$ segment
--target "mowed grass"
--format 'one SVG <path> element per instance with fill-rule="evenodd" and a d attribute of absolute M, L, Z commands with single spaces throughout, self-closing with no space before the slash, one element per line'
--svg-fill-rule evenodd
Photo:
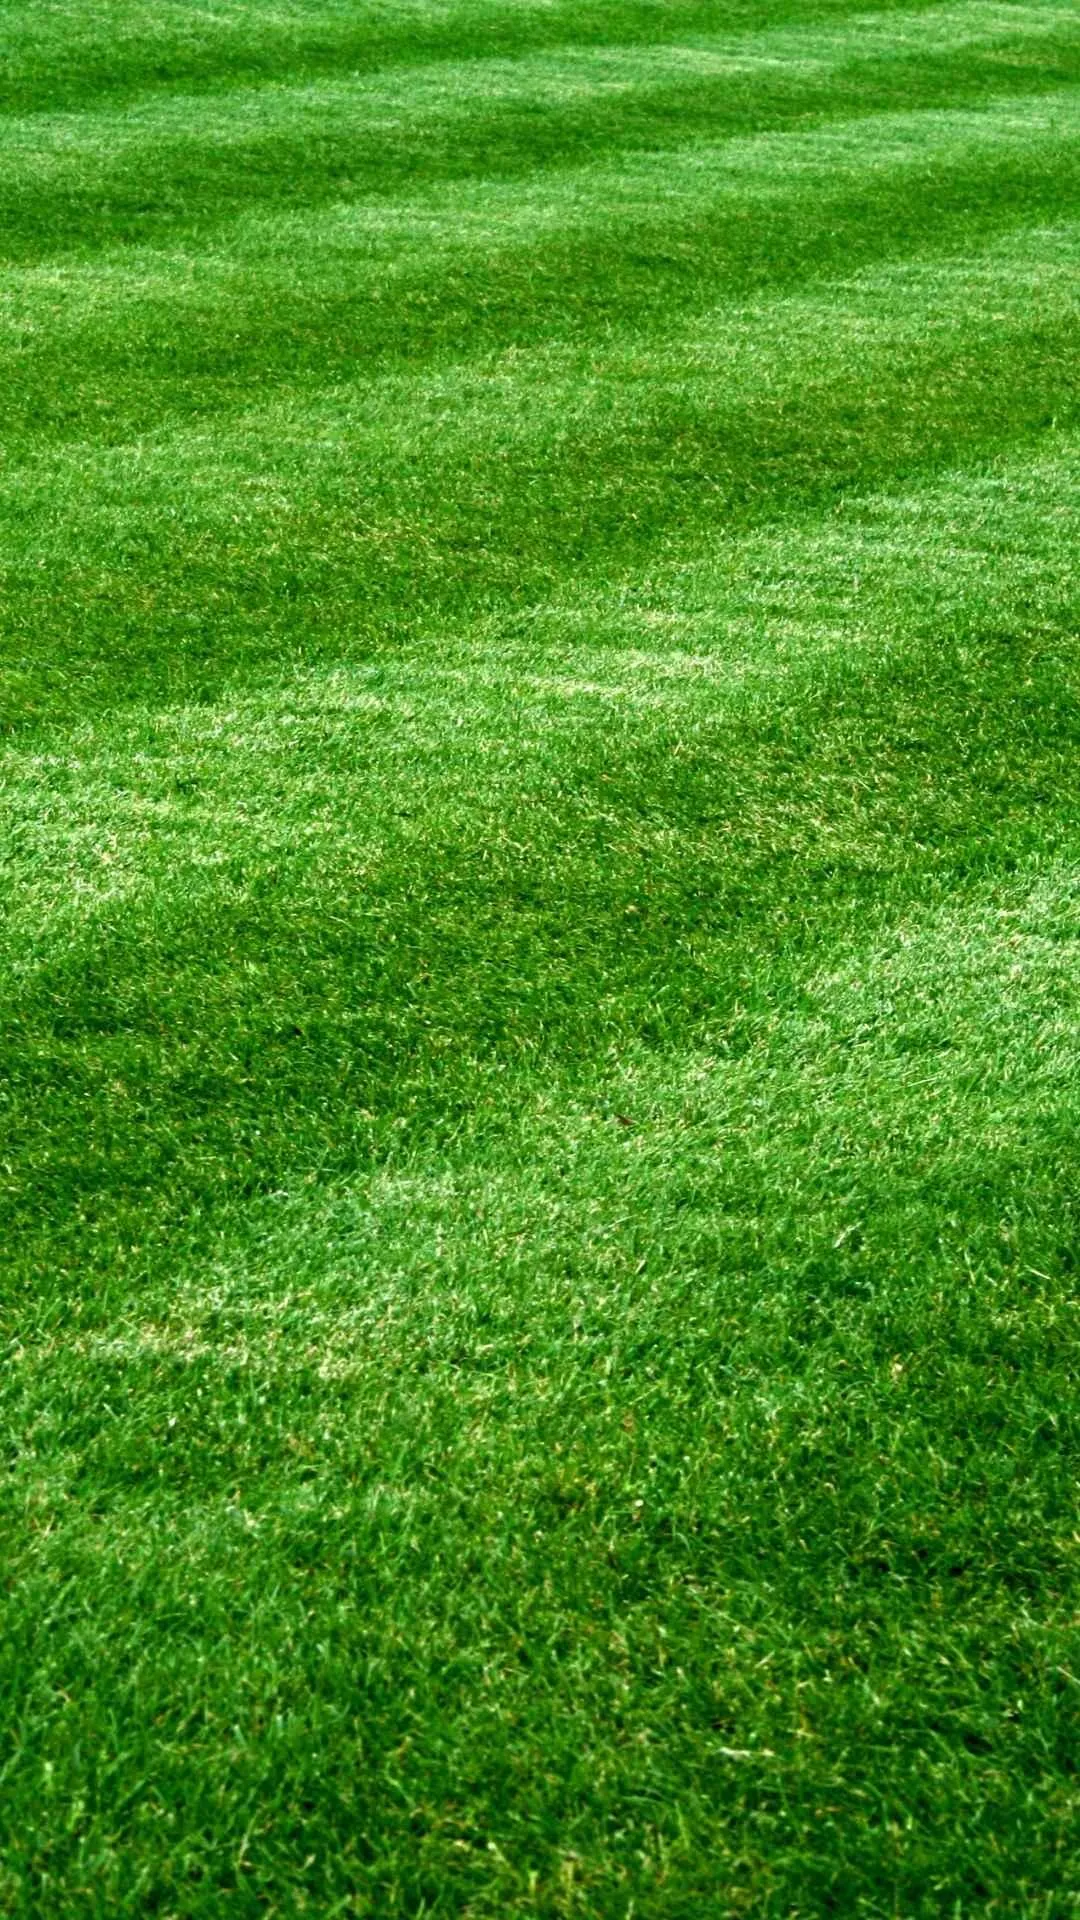
<path fill-rule="evenodd" d="M 0 864 L 3 1576 L 0 1622 L 0 1912 L 17 1916 L 532 1916 L 1063 1920 L 1080 1909 L 1080 1322 L 1080 658 L 1077 651 L 1080 34 L 1071 9 L 1028 2 L 856 8 L 844 0 L 307 0 L 1 3 Z"/>

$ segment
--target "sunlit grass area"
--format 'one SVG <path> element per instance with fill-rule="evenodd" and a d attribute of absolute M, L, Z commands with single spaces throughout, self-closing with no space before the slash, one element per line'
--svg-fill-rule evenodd
<path fill-rule="evenodd" d="M 1080 1519 L 1077 1508 L 1080 1047 L 1080 659 L 1077 652 L 1080 33 L 1070 8 L 1017 2 L 854 9 L 846 0 L 328 0 L 0 4 L 0 872 L 3 1548 L 0 1911 L 15 1916 L 534 1916 L 1065 1920 L 1080 1903 Z"/>

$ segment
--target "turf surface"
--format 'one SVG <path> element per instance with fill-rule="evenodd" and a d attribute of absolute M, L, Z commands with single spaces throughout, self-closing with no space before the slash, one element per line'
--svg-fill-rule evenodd
<path fill-rule="evenodd" d="M 1062 1918 L 1080 1911 L 1080 1323 L 1080 663 L 1077 647 L 1080 30 L 1072 8 L 1019 0 L 858 10 L 846 0 L 147 0 L 0 0 L 0 530 L 0 862 L 3 1554 L 0 1912 L 20 1917 L 421 1916 Z"/>

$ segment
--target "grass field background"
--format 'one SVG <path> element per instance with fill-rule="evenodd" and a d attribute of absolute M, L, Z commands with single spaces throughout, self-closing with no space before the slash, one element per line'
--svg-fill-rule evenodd
<path fill-rule="evenodd" d="M 1080 436 L 1080 21 L 1073 7 L 1022 0 L 876 8 L 803 0 L 0 0 L 0 745 L 2 1365 L 0 1912 L 42 1920 L 417 1915 L 1055 1920 L 1080 1912 L 1080 1153 Z"/>

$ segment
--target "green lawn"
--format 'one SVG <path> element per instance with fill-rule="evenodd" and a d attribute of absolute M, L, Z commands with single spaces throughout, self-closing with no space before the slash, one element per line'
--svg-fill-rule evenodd
<path fill-rule="evenodd" d="M 1080 15 L 1054 0 L 860 7 L 842 0 L 0 0 L 0 1025 L 2 1576 L 0 1643 L 0 1913 L 22 1920 L 470 1919 L 475 1920 L 1068 1920 L 1080 1907 Z"/>

